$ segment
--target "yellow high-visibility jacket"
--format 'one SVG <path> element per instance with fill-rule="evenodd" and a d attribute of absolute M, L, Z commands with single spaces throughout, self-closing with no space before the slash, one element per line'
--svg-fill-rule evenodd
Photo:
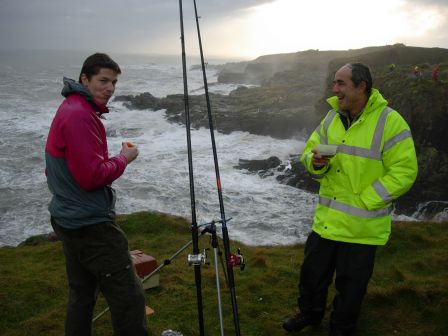
<path fill-rule="evenodd" d="M 357 120 L 346 130 L 341 120 L 342 116 L 338 109 L 338 97 L 332 97 L 327 100 L 333 108 L 326 116 L 307 141 L 301 160 L 307 169 L 320 183 L 319 198 L 314 218 L 313 230 L 324 238 L 337 241 L 375 245 L 383 245 L 387 242 L 391 229 L 391 220 L 392 202 L 410 189 L 416 179 L 418 168 L 414 142 L 408 125 L 401 115 L 387 106 L 387 102 L 376 89 L 372 89 L 368 102 Z M 313 168 L 311 150 L 318 144 L 328 144 L 337 145 L 337 153 L 324 168 L 317 170 Z"/>

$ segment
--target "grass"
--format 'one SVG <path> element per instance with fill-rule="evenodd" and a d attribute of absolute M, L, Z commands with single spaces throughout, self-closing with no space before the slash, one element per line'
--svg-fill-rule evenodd
<path fill-rule="evenodd" d="M 408 223 L 395 223 L 391 240 L 386 246 L 378 249 L 375 270 L 364 303 L 358 329 L 358 336 L 415 335 L 448 335 L 448 223 L 432 223 L 412 222 Z M 17 247 L 0 247 L 0 335 L 10 336 L 63 335 L 63 328 L 67 295 L 67 287 L 63 255 L 60 242 L 52 242 L 40 237 L 33 237 Z M 282 320 L 295 312 L 296 306 L 298 273 L 303 256 L 303 246 L 253 247 L 245 246 L 237 242 L 231 242 L 232 251 L 240 247 L 247 263 L 245 271 L 234 270 L 241 335 L 263 336 L 288 335 L 281 328 Z M 198 335 L 197 303 L 193 268 L 187 265 L 186 255 L 192 251 L 190 247 L 160 271 L 160 286 L 146 291 L 147 305 L 155 310 L 155 314 L 149 317 L 150 335 L 160 335 L 163 330 L 171 329 L 181 331 L 185 336 Z M 128 237 L 131 250 L 138 249 L 156 258 L 159 264 L 170 257 L 191 239 L 187 222 L 182 219 L 154 213 L 137 213 L 132 215 L 120 216 L 118 220 Z M 213 262 L 213 251 L 209 250 L 208 257 L 211 264 L 201 267 L 205 330 L 206 335 L 220 335 L 217 308 L 217 295 Z M 229 335 L 234 334 L 233 318 L 229 290 L 225 284 L 221 264 L 220 267 L 225 332 Z M 93 336 L 112 335 L 110 317 L 106 314 L 95 323 Z M 321 326 L 304 331 L 303 335 L 327 335 L 328 313 Z M 201 250 L 211 247 L 209 236 L 202 236 L 199 240 Z M 107 306 L 101 296 L 96 307 L 97 314 Z M 331 286 L 329 298 L 333 297 L 335 291 Z M 330 298 L 327 310 L 331 309 Z"/>

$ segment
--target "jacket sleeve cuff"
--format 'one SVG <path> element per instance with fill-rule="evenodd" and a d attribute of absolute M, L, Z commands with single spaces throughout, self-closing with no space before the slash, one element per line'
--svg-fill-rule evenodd
<path fill-rule="evenodd" d="M 125 169 L 128 164 L 128 162 L 126 156 L 123 154 L 119 154 L 117 157 L 118 159 L 124 163 L 124 167 Z"/>

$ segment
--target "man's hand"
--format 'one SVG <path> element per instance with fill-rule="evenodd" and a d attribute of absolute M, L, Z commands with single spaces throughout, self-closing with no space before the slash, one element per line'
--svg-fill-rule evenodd
<path fill-rule="evenodd" d="M 139 151 L 137 147 L 133 144 L 129 142 L 122 142 L 122 148 L 120 154 L 123 154 L 126 158 L 128 162 L 128 164 L 130 163 L 138 157 Z"/>
<path fill-rule="evenodd" d="M 327 165 L 329 162 L 329 158 L 325 156 L 322 156 L 320 153 L 313 149 L 312 151 L 313 155 L 312 162 L 315 169 L 320 169 Z"/>

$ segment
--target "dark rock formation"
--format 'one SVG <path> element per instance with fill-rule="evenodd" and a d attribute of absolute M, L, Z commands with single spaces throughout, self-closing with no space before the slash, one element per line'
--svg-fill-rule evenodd
<path fill-rule="evenodd" d="M 287 169 L 282 170 L 282 174 L 278 175 L 276 178 L 280 183 L 288 185 L 308 191 L 314 193 L 318 193 L 319 187 L 319 183 L 314 179 L 310 175 L 300 161 L 299 156 L 295 156 L 294 158 L 290 158 L 289 165 Z"/>
<path fill-rule="evenodd" d="M 281 163 L 281 161 L 278 157 L 272 156 L 265 160 L 252 160 L 240 159 L 238 165 L 233 168 L 240 169 L 245 169 L 251 172 L 262 171 L 266 171 L 266 170 L 278 167 Z"/>
<path fill-rule="evenodd" d="M 280 183 L 288 185 L 315 193 L 317 193 L 319 186 L 318 182 L 311 178 L 309 174 L 301 163 L 298 156 L 291 157 L 287 163 L 282 163 L 280 159 L 274 156 L 267 159 L 257 160 L 240 159 L 238 165 L 233 168 L 246 170 L 250 173 L 257 173 L 262 178 L 269 176 L 277 175 L 276 180 Z"/>
<path fill-rule="evenodd" d="M 297 85 L 289 87 L 288 91 L 263 87 L 250 89 L 241 87 L 233 91 L 230 95 L 210 94 L 210 98 L 213 116 L 217 130 L 223 133 L 230 133 L 234 131 L 245 131 L 260 135 L 269 135 L 276 138 L 285 139 L 299 136 L 303 130 L 318 122 L 315 117 L 314 108 L 310 105 L 303 105 L 310 104 L 314 100 L 307 98 L 302 99 L 302 105 L 298 101 L 295 105 L 290 99 L 298 99 L 297 90 L 306 91 Z M 184 95 L 169 95 L 163 98 L 157 98 L 147 92 L 134 96 L 117 96 L 114 100 L 123 102 L 126 107 L 134 109 L 149 109 L 156 110 L 165 109 L 167 120 L 178 123 L 185 123 Z M 189 95 L 190 119 L 192 127 L 197 128 L 204 127 L 208 128 L 207 109 L 204 95 Z"/>

